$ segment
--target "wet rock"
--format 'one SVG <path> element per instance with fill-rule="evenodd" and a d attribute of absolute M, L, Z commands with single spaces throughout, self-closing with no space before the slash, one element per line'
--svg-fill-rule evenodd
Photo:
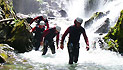
<path fill-rule="evenodd" d="M 116 51 L 122 54 L 123 52 L 123 30 L 122 26 L 123 18 L 123 9 L 120 13 L 120 15 L 117 22 L 115 26 L 111 28 L 107 35 L 103 38 L 106 43 L 108 44 L 108 48 L 111 50 Z"/>
<path fill-rule="evenodd" d="M 28 31 L 31 29 L 29 25 L 27 24 L 29 23 L 24 22 L 24 20 L 20 21 L 18 21 L 18 24 L 17 22 L 11 32 L 11 36 L 7 41 L 8 44 L 13 47 L 16 51 L 20 53 L 27 52 L 32 50 L 32 41 L 31 43 L 32 39 L 32 34 Z"/>
<path fill-rule="evenodd" d="M 33 18 L 29 17 L 27 17 L 26 20 L 29 24 L 31 22 Z"/>
<path fill-rule="evenodd" d="M 64 10 L 60 10 L 59 12 L 61 15 L 61 17 L 67 17 L 68 16 L 66 11 Z"/>
<path fill-rule="evenodd" d="M 8 38 L 9 38 L 11 33 L 10 32 L 12 29 L 12 25 L 10 25 L 10 22 L 12 21 L 7 21 L 10 19 L 3 19 L 5 20 L 0 20 L 0 43 L 5 43 Z"/>
<path fill-rule="evenodd" d="M 94 18 L 90 19 L 86 21 L 85 20 L 84 28 L 87 28 L 93 24 L 93 20 Z"/>
<path fill-rule="evenodd" d="M 101 18 L 107 15 L 107 13 L 108 15 L 110 11 L 106 11 L 108 12 L 97 12 L 93 14 L 93 15 L 89 20 L 85 21 L 84 27 L 87 28 L 93 24 L 93 21 L 96 21 Z"/>
<path fill-rule="evenodd" d="M 95 33 L 107 33 L 109 31 L 110 27 L 109 28 L 110 22 L 109 18 L 108 18 L 104 21 L 103 25 L 101 25 L 99 29 L 97 29 Z"/>
<path fill-rule="evenodd" d="M 54 13 L 51 11 L 48 13 L 49 18 L 50 17 L 55 17 Z"/>
<path fill-rule="evenodd" d="M 9 58 L 12 58 L 11 55 L 13 55 L 9 53 L 14 51 L 14 48 L 13 48 L 6 44 L 0 44 L 0 63 L 11 62 L 10 60 L 9 62 Z M 13 58 L 13 59 L 14 59 L 15 58 Z"/>

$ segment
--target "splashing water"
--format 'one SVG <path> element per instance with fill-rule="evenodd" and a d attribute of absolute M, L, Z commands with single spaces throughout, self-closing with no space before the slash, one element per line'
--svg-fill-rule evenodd
<path fill-rule="evenodd" d="M 41 55 L 42 53 L 41 48 L 42 50 L 42 45 L 39 50 L 40 51 L 36 51 L 32 50 L 31 52 L 27 52 L 23 54 L 21 54 L 22 57 L 28 59 L 33 66 L 38 70 L 39 69 L 56 70 L 120 70 L 120 69 L 122 70 L 123 64 L 123 58 L 120 54 L 113 52 L 105 50 L 101 50 L 100 48 L 95 49 L 94 51 L 92 48 L 88 51 L 86 51 L 85 46 L 84 40 L 81 36 L 81 40 L 80 42 L 81 44 L 80 49 L 79 60 L 77 64 L 70 65 L 68 64 L 69 58 L 67 49 L 66 44 L 68 43 L 65 43 L 65 47 L 64 50 L 58 49 L 56 49 L 56 54 L 52 55 L 50 50 L 49 48 L 47 54 L 43 56 Z M 70 22 L 67 23 L 63 22 L 65 20 L 61 20 L 63 21 L 57 25 L 59 25 L 63 28 L 62 29 L 61 33 L 65 32 L 63 31 L 71 24 L 69 24 Z M 88 34 L 87 35 L 90 37 Z M 98 47 L 98 45 L 96 46 Z M 67 39 L 66 40 L 67 42 Z"/>
<path fill-rule="evenodd" d="M 21 57 L 29 60 L 29 61 L 34 67 L 34 69 L 39 70 L 45 69 L 48 70 L 123 70 L 123 56 L 115 52 L 100 49 L 99 45 L 97 43 L 96 46 L 98 48 L 94 49 L 91 47 L 93 47 L 92 45 L 95 38 L 99 37 L 99 35 L 95 34 L 94 31 L 99 27 L 104 20 L 105 18 L 109 17 L 111 20 L 110 26 L 114 26 L 115 22 L 116 24 L 117 17 L 119 16 L 119 12 L 123 9 L 121 8 L 123 5 L 123 1 L 119 0 L 115 0 L 115 1 L 108 3 L 105 6 L 101 7 L 102 10 L 99 9 L 97 10 L 104 11 L 110 10 L 110 13 L 105 17 L 95 22 L 95 25 L 93 25 L 89 28 L 86 31 L 87 35 L 89 39 L 90 47 L 91 49 L 88 51 L 86 51 L 85 46 L 86 46 L 82 35 L 81 37 L 80 44 L 80 48 L 79 59 L 77 64 L 70 65 L 68 64 L 69 58 L 67 48 L 67 42 L 66 42 L 65 41 L 65 46 L 64 50 L 58 49 L 56 49 L 56 54 L 51 54 L 51 52 L 49 48 L 48 51 L 46 55 L 42 56 L 42 46 L 41 46 L 39 51 L 36 51 L 32 50 L 31 52 L 27 52 L 23 54 L 20 54 Z M 80 4 L 79 0 L 77 0 L 79 1 L 72 0 L 76 2 L 72 2 L 71 5 L 70 7 L 69 5 L 70 10 L 69 11 L 75 8 L 75 10 L 79 10 L 77 11 L 73 11 L 70 13 L 72 18 L 68 20 L 65 18 L 57 18 L 48 22 L 53 23 L 57 23 L 57 25 L 61 26 L 62 30 L 61 29 L 61 34 L 63 34 L 67 27 L 73 24 L 73 20 L 71 19 L 75 18 L 79 14 L 80 17 L 83 17 L 83 19 L 87 19 L 88 18 L 84 18 L 83 15 L 80 16 L 80 13 L 82 10 L 76 8 L 75 6 L 77 6 L 76 4 L 80 5 L 81 6 L 85 6 Z M 50 26 L 53 26 L 55 24 L 50 24 Z M 68 36 L 65 40 L 67 41 L 68 38 Z M 96 23 L 100 23 L 100 24 L 96 24 Z M 80 0 L 81 1 L 83 0 Z M 110 8 L 111 7 L 113 8 Z M 75 13 L 77 14 L 74 14 Z"/>

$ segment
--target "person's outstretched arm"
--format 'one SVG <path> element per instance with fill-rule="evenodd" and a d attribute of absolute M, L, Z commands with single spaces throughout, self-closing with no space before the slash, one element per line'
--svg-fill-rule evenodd
<path fill-rule="evenodd" d="M 56 37 L 56 41 L 57 49 L 59 48 L 58 44 L 59 46 L 59 32 Z"/>
<path fill-rule="evenodd" d="M 43 45 L 43 37 L 45 37 L 49 32 L 48 28 L 47 30 L 43 31 L 43 33 L 40 40 L 41 41 L 41 45 Z"/>
<path fill-rule="evenodd" d="M 88 38 L 85 31 L 84 29 L 83 36 L 86 43 L 86 48 L 88 52 L 89 49 L 89 43 Z"/>
<path fill-rule="evenodd" d="M 65 38 L 69 32 L 70 30 L 68 27 L 67 29 L 64 33 L 62 37 L 61 42 L 60 48 L 63 49 L 64 47 L 64 42 Z"/>
<path fill-rule="evenodd" d="M 47 18 L 45 21 L 47 28 L 48 29 L 49 28 L 49 24 Z"/>
<path fill-rule="evenodd" d="M 35 17 L 30 23 L 30 26 L 35 20 L 39 19 L 39 17 Z"/>

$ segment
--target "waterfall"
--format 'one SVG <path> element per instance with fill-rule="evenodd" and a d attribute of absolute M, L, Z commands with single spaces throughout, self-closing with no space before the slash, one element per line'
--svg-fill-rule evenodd
<path fill-rule="evenodd" d="M 68 62 L 69 58 L 67 48 L 67 43 L 68 37 L 64 40 L 66 40 L 64 47 L 65 46 L 64 50 L 58 49 L 56 49 L 56 54 L 52 55 L 50 49 L 48 49 L 48 51 L 46 55 L 44 56 L 40 55 L 42 54 L 42 47 L 41 45 L 39 51 L 35 51 L 33 50 L 29 52 L 23 53 L 25 54 L 20 54 L 20 57 L 27 59 L 34 67 L 34 69 L 40 70 L 38 69 L 56 70 L 123 70 L 123 57 L 119 54 L 115 52 L 100 49 L 100 47 L 98 43 L 96 44 L 94 44 L 94 41 L 98 39 L 97 38 L 105 36 L 105 34 L 101 36 L 97 34 L 94 33 L 101 24 L 102 26 L 101 22 L 102 24 L 106 18 L 109 18 L 110 20 L 110 27 L 114 26 L 120 14 L 119 14 L 122 9 L 123 5 L 123 1 L 121 0 L 109 0 L 111 1 L 103 0 L 68 0 L 66 1 L 64 0 L 65 4 L 65 7 L 68 14 L 68 16 L 67 18 L 63 18 L 59 17 L 54 19 L 55 20 L 49 20 L 50 26 L 54 26 L 54 24 L 61 26 L 61 30 L 62 29 L 60 33 L 63 34 L 67 27 L 68 27 L 73 24 L 73 22 L 76 17 L 80 17 L 84 19 L 84 21 L 90 18 L 89 17 L 90 16 L 96 11 L 102 11 L 102 12 L 106 11 L 110 11 L 110 13 L 106 16 L 94 22 L 95 24 L 92 25 L 87 29 L 86 30 L 87 35 L 89 39 L 90 49 L 89 51 L 86 51 L 85 47 L 86 47 L 83 37 L 84 36 L 81 36 L 80 41 L 80 49 L 79 60 L 77 64 L 69 65 Z M 88 1 L 95 1 L 91 3 L 96 3 L 96 4 L 92 4 L 88 6 Z M 93 48 L 93 45 L 97 46 L 95 47 L 97 48 Z M 86 7 L 90 8 L 88 9 L 84 8 Z M 88 16 L 87 18 L 86 16 L 87 14 Z M 96 5 L 97 3 L 99 5 Z M 99 7 L 96 7 L 97 6 Z"/>
<path fill-rule="evenodd" d="M 16 12 L 17 13 L 21 13 L 26 15 L 32 13 L 38 13 L 39 12 L 40 4 L 40 3 L 34 0 L 13 0 L 13 3 L 14 9 Z"/>

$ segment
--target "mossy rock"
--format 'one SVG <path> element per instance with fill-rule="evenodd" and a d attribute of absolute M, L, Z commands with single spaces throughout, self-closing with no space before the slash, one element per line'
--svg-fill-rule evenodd
<path fill-rule="evenodd" d="M 9 62 L 8 59 L 12 56 L 11 54 L 8 54 L 8 52 L 13 52 L 14 50 L 13 48 L 6 44 L 0 44 L 0 63 L 5 63 L 5 62 Z M 15 59 L 13 58 L 13 59 Z M 11 62 L 11 61 L 10 62 Z"/>
<path fill-rule="evenodd" d="M 8 57 L 6 53 L 4 52 L 6 51 L 0 50 L 0 63 L 2 63 L 6 62 Z"/>
<path fill-rule="evenodd" d="M 11 33 L 12 37 L 9 39 L 8 40 L 8 44 L 14 48 L 16 50 L 18 51 L 16 52 L 23 52 L 21 53 L 26 52 L 32 50 L 31 36 L 31 32 L 30 34 L 28 27 L 27 28 L 26 24 L 29 24 L 24 22 L 26 21 L 22 20 L 20 20 L 16 22 L 13 29 L 12 29 Z"/>
<path fill-rule="evenodd" d="M 104 37 L 105 42 L 108 44 L 109 44 L 109 49 L 112 50 L 116 50 L 110 46 L 113 46 L 115 43 L 115 46 L 114 47 L 118 49 L 118 52 L 123 53 L 123 9 L 120 14 L 120 16 L 116 24 L 113 28 L 111 28 L 107 35 Z M 113 44 L 111 41 L 108 40 L 113 40 Z"/>
<path fill-rule="evenodd" d="M 110 12 L 108 11 L 106 12 L 97 12 L 93 14 L 93 15 L 89 20 L 85 21 L 84 27 L 87 28 L 93 24 L 93 21 L 96 21 L 101 18 L 105 16 Z"/>

